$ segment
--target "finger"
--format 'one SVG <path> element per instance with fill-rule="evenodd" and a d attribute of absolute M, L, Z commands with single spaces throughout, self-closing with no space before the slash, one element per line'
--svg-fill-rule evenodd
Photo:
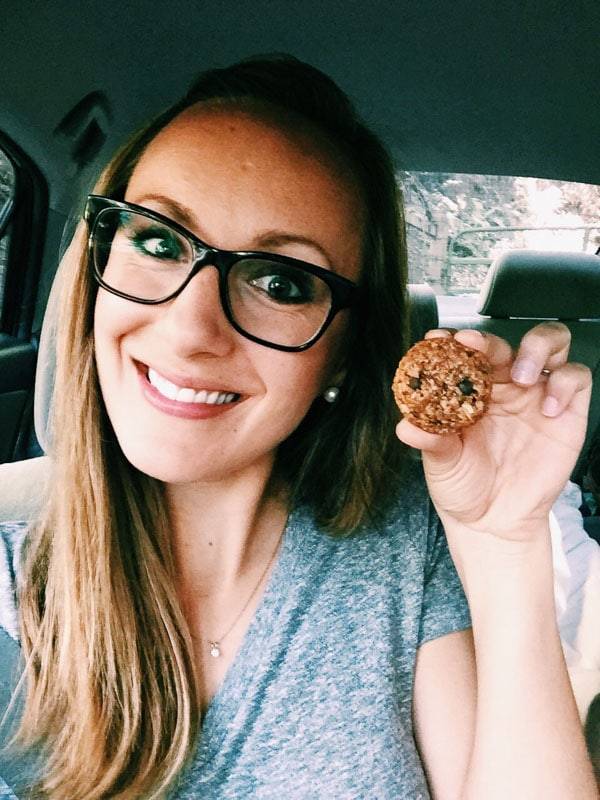
<path fill-rule="evenodd" d="M 516 383 L 524 385 L 532 385 L 537 382 L 543 369 L 554 371 L 567 363 L 568 356 L 571 340 L 571 333 L 567 326 L 557 321 L 543 322 L 529 330 L 522 339 L 518 350 L 517 357 L 512 367 L 511 374 L 512 380 Z"/>
<path fill-rule="evenodd" d="M 492 367 L 492 381 L 498 383 L 511 382 L 510 369 L 514 355 L 514 351 L 508 342 L 500 337 L 488 332 L 484 332 L 474 329 L 436 329 L 428 332 L 425 338 L 435 338 L 441 336 L 449 336 L 454 330 L 454 338 L 466 346 L 480 351 L 485 354 Z"/>
<path fill-rule="evenodd" d="M 396 434 L 400 440 L 411 447 L 418 449 L 434 457 L 436 461 L 447 463 L 456 459 L 461 452 L 462 444 L 460 437 L 456 434 L 435 434 L 424 431 L 414 425 L 405 418 L 396 426 Z"/>
<path fill-rule="evenodd" d="M 447 328 L 445 329 L 432 329 L 425 334 L 425 339 L 439 338 L 448 337 L 452 334 L 456 340 L 468 347 L 479 350 L 485 354 L 494 367 L 511 362 L 513 355 L 513 351 L 509 343 L 497 336 L 488 332 L 483 332 L 476 329 L 463 329 Z"/>
<path fill-rule="evenodd" d="M 574 362 L 569 362 L 551 373 L 547 382 L 545 396 L 542 407 L 542 412 L 545 416 L 556 417 L 570 406 L 578 393 L 587 391 L 591 394 L 592 378 L 592 372 L 587 366 Z M 587 398 L 582 399 L 587 403 Z"/>
<path fill-rule="evenodd" d="M 503 377 L 505 372 L 509 368 L 514 356 L 514 351 L 510 344 L 504 339 L 494 334 L 487 332 L 483 332 L 473 329 L 462 329 L 456 334 L 455 339 L 468 347 L 478 350 L 485 354 L 487 358 L 494 370 L 493 378 L 496 382 Z"/>
<path fill-rule="evenodd" d="M 481 331 L 471 328 L 464 328 L 455 334 L 456 341 L 474 350 L 478 350 L 485 355 L 492 367 L 492 382 L 497 383 L 509 383 L 512 379 L 510 375 L 510 370 L 514 355 L 513 350 L 508 342 L 495 334 Z"/>
<path fill-rule="evenodd" d="M 457 333 L 458 329 L 454 328 L 443 328 L 441 329 L 432 329 L 427 332 L 424 337 L 426 339 L 447 337 Z"/>

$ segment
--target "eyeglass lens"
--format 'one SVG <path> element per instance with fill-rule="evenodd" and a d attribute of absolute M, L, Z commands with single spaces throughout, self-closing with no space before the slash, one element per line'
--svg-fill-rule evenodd
<path fill-rule="evenodd" d="M 265 258 L 246 258 L 237 260 L 228 272 L 227 289 L 231 314 L 238 326 L 248 334 L 274 344 L 297 347 L 312 339 L 321 328 L 328 316 L 332 300 L 329 285 L 320 278 L 298 267 Z M 161 300 L 176 292 L 189 275 L 194 259 L 194 250 L 190 241 L 173 228 L 142 214 L 110 208 L 100 212 L 93 230 L 93 256 L 95 269 L 107 285 L 116 290 L 141 300 Z"/>

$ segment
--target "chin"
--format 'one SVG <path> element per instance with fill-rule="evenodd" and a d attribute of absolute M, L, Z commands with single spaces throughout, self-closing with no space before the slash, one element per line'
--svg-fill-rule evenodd
<path fill-rule="evenodd" d="M 167 484 L 180 484 L 200 482 L 209 483 L 226 479 L 237 469 L 243 468 L 243 465 L 236 465 L 229 463 L 219 463 L 214 452 L 199 460 L 197 448 L 192 454 L 185 448 L 165 445 L 159 446 L 151 445 L 147 438 L 142 441 L 126 437 L 117 437 L 122 452 L 126 460 L 138 471 L 150 477 Z"/>
<path fill-rule="evenodd" d="M 130 443 L 120 443 L 123 454 L 127 461 L 140 472 L 164 483 L 185 483 L 197 480 L 209 479 L 205 473 L 209 471 L 205 467 L 204 471 L 191 463 L 189 459 L 181 455 L 172 454 L 164 450 L 149 452 L 147 445 L 143 447 L 138 447 Z M 160 452 L 159 458 L 156 453 Z"/>

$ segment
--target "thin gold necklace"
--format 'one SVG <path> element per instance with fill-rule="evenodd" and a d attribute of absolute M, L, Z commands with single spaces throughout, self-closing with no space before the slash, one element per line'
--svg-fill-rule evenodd
<path fill-rule="evenodd" d="M 221 644 L 233 629 L 247 608 L 258 589 L 274 559 L 278 550 L 286 526 L 285 525 L 277 540 L 275 548 L 258 581 L 247 600 L 245 604 L 225 633 L 215 640 L 207 639 L 210 650 L 210 655 L 214 658 L 220 657 L 222 653 Z"/>

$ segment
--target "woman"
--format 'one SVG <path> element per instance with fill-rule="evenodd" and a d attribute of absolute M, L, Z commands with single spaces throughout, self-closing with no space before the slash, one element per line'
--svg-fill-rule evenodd
<path fill-rule="evenodd" d="M 390 392 L 393 369 L 406 348 L 405 253 L 393 170 L 380 142 L 357 119 L 340 89 L 316 70 L 290 58 L 256 59 L 203 75 L 184 99 L 143 130 L 110 162 L 84 210 L 88 230 L 77 233 L 64 279 L 56 396 L 53 418 L 55 488 L 43 520 L 29 536 L 20 570 L 19 631 L 29 669 L 19 740 L 29 745 L 46 744 L 41 786 L 51 798 L 552 798 L 596 797 L 554 619 L 548 514 L 582 447 L 591 385 L 589 370 L 568 362 L 568 330 L 559 324 L 538 325 L 523 338 L 517 360 L 506 341 L 462 330 L 456 338 L 487 353 L 494 367 L 494 397 L 487 416 L 462 435 L 433 436 L 402 422 L 397 426 L 398 439 L 421 452 L 431 498 L 448 537 L 452 559 L 419 470 L 393 434 L 397 415 Z M 3 532 L 15 548 L 22 525 Z"/>

